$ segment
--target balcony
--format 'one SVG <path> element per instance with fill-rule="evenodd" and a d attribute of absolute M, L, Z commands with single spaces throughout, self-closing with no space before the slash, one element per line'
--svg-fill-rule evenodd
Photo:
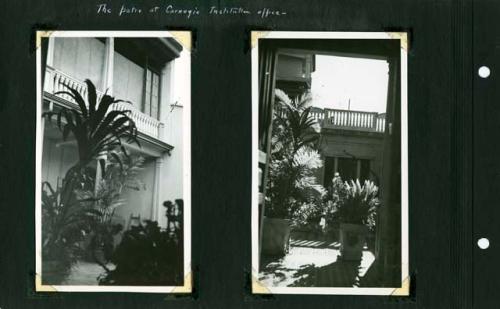
<path fill-rule="evenodd" d="M 77 90 L 85 99 L 87 96 L 87 89 L 86 84 L 82 81 L 69 76 L 62 72 L 49 67 L 47 67 L 46 72 L 44 88 L 44 92 L 53 96 L 60 100 L 54 100 L 54 102 L 62 106 L 76 109 L 77 105 L 70 96 L 63 94 L 54 95 L 54 93 L 61 91 L 67 91 L 67 88 L 63 85 L 67 85 Z M 116 103 L 110 108 L 113 110 L 131 110 L 130 116 L 134 121 L 139 132 L 152 138 L 159 140 L 163 140 L 162 136 L 164 124 L 158 120 L 143 113 L 130 104 L 124 103 Z M 104 93 L 100 91 L 97 91 L 97 102 L 101 99 Z"/>
<path fill-rule="evenodd" d="M 322 128 L 327 129 L 335 129 L 359 131 L 381 133 L 385 133 L 385 114 L 381 114 L 373 112 L 353 111 L 349 110 L 331 109 L 314 109 L 316 110 L 311 110 L 310 115 L 320 123 Z"/>

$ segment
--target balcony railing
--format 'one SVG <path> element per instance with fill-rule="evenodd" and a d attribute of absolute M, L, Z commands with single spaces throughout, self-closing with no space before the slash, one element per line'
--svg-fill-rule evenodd
<path fill-rule="evenodd" d="M 374 132 L 383 133 L 385 130 L 385 114 L 381 114 L 373 112 L 353 111 L 349 110 L 331 109 L 316 109 L 310 111 L 310 117 L 314 118 L 321 126 L 322 128 L 331 129 L 340 129 L 357 131 Z M 278 113 L 285 115 L 285 110 L 279 110 Z"/>
<path fill-rule="evenodd" d="M 385 132 L 385 114 L 379 114 L 375 112 L 369 112 L 345 110 L 333 109 L 324 109 L 323 112 L 312 112 L 311 115 L 322 123 L 322 127 L 327 128 L 354 130 L 372 132 Z"/>
<path fill-rule="evenodd" d="M 112 104 L 111 110 L 131 110 L 130 116 L 134 121 L 138 129 L 138 131 L 151 137 L 158 139 L 162 139 L 163 124 L 160 121 L 145 114 L 140 111 L 131 104 L 123 103 Z M 85 83 L 62 72 L 49 67 L 47 67 L 46 72 L 44 90 L 46 92 L 52 94 L 62 91 L 67 91 L 68 89 L 63 85 L 67 85 L 75 89 L 85 98 L 87 97 L 87 88 Z M 68 102 L 70 107 L 77 107 L 76 103 L 69 95 L 63 94 L 56 95 Z M 97 101 L 99 102 L 104 94 L 103 92 L 97 90 Z"/>

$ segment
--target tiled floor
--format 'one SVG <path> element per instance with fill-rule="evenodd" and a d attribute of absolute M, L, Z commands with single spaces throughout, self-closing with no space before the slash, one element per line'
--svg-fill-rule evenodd
<path fill-rule="evenodd" d="M 309 287 L 354 287 L 359 285 L 360 281 L 373 263 L 375 259 L 374 255 L 368 250 L 363 251 L 363 256 L 361 261 L 343 261 L 338 259 L 340 252 L 338 242 L 331 242 L 308 240 L 292 239 L 290 245 L 290 249 L 288 254 L 281 258 L 267 258 L 263 260 L 259 281 L 265 286 L 286 287 L 294 286 Z"/>

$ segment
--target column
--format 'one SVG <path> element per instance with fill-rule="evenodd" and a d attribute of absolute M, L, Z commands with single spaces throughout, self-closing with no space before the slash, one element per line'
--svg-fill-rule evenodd
<path fill-rule="evenodd" d="M 103 176 L 102 171 L 101 164 L 101 160 L 104 160 L 104 167 L 108 166 L 107 165 L 107 156 L 105 152 L 101 152 L 96 159 L 97 161 L 96 171 L 94 189 L 94 191 L 96 194 L 99 188 L 100 181 L 101 181 Z"/>
<path fill-rule="evenodd" d="M 114 38 L 110 37 L 112 38 L 106 38 L 106 54 L 105 69 L 104 76 L 105 74 L 104 85 L 104 90 L 107 90 L 107 94 L 109 95 L 113 95 L 113 83 L 114 61 Z"/>
<path fill-rule="evenodd" d="M 54 41 L 54 37 L 48 37 L 48 41 L 47 58 L 46 63 L 48 67 L 53 67 L 54 55 L 54 47 L 55 43 Z"/>
<path fill-rule="evenodd" d="M 151 220 L 155 221 L 159 221 L 161 209 L 160 211 L 160 203 L 162 202 L 160 199 L 160 192 L 161 172 L 161 168 L 163 163 L 163 159 L 161 157 L 157 157 L 155 161 L 154 185 L 153 194 L 153 201 L 151 209 Z"/>
<path fill-rule="evenodd" d="M 47 53 L 45 61 L 45 66 L 41 66 L 45 68 L 46 69 L 42 71 L 43 77 L 42 75 L 43 85 L 43 90 L 51 93 L 54 92 L 54 83 L 52 74 L 53 74 L 54 51 L 54 38 L 52 37 L 48 37 L 47 40 L 48 40 L 47 49 Z M 43 62 L 43 57 L 42 60 Z"/>

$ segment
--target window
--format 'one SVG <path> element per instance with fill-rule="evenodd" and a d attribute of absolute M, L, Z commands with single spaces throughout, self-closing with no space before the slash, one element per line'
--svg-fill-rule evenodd
<path fill-rule="evenodd" d="M 160 78 L 159 74 L 155 72 L 148 68 L 145 71 L 146 76 L 145 81 L 144 102 L 142 111 L 147 114 L 155 118 L 159 118 L 159 86 Z"/>
<path fill-rule="evenodd" d="M 370 160 L 366 159 L 349 158 L 341 157 L 325 157 L 324 185 L 327 186 L 330 184 L 333 178 L 335 173 L 338 172 L 343 180 L 347 181 L 359 179 L 362 184 L 366 180 L 370 179 Z"/>
<path fill-rule="evenodd" d="M 161 81 L 160 74 L 162 66 L 156 62 L 149 56 L 145 47 L 126 39 L 117 39 L 115 41 L 113 76 L 114 82 L 113 86 L 115 97 L 131 101 L 136 109 L 156 119 L 160 117 L 160 88 Z"/>

